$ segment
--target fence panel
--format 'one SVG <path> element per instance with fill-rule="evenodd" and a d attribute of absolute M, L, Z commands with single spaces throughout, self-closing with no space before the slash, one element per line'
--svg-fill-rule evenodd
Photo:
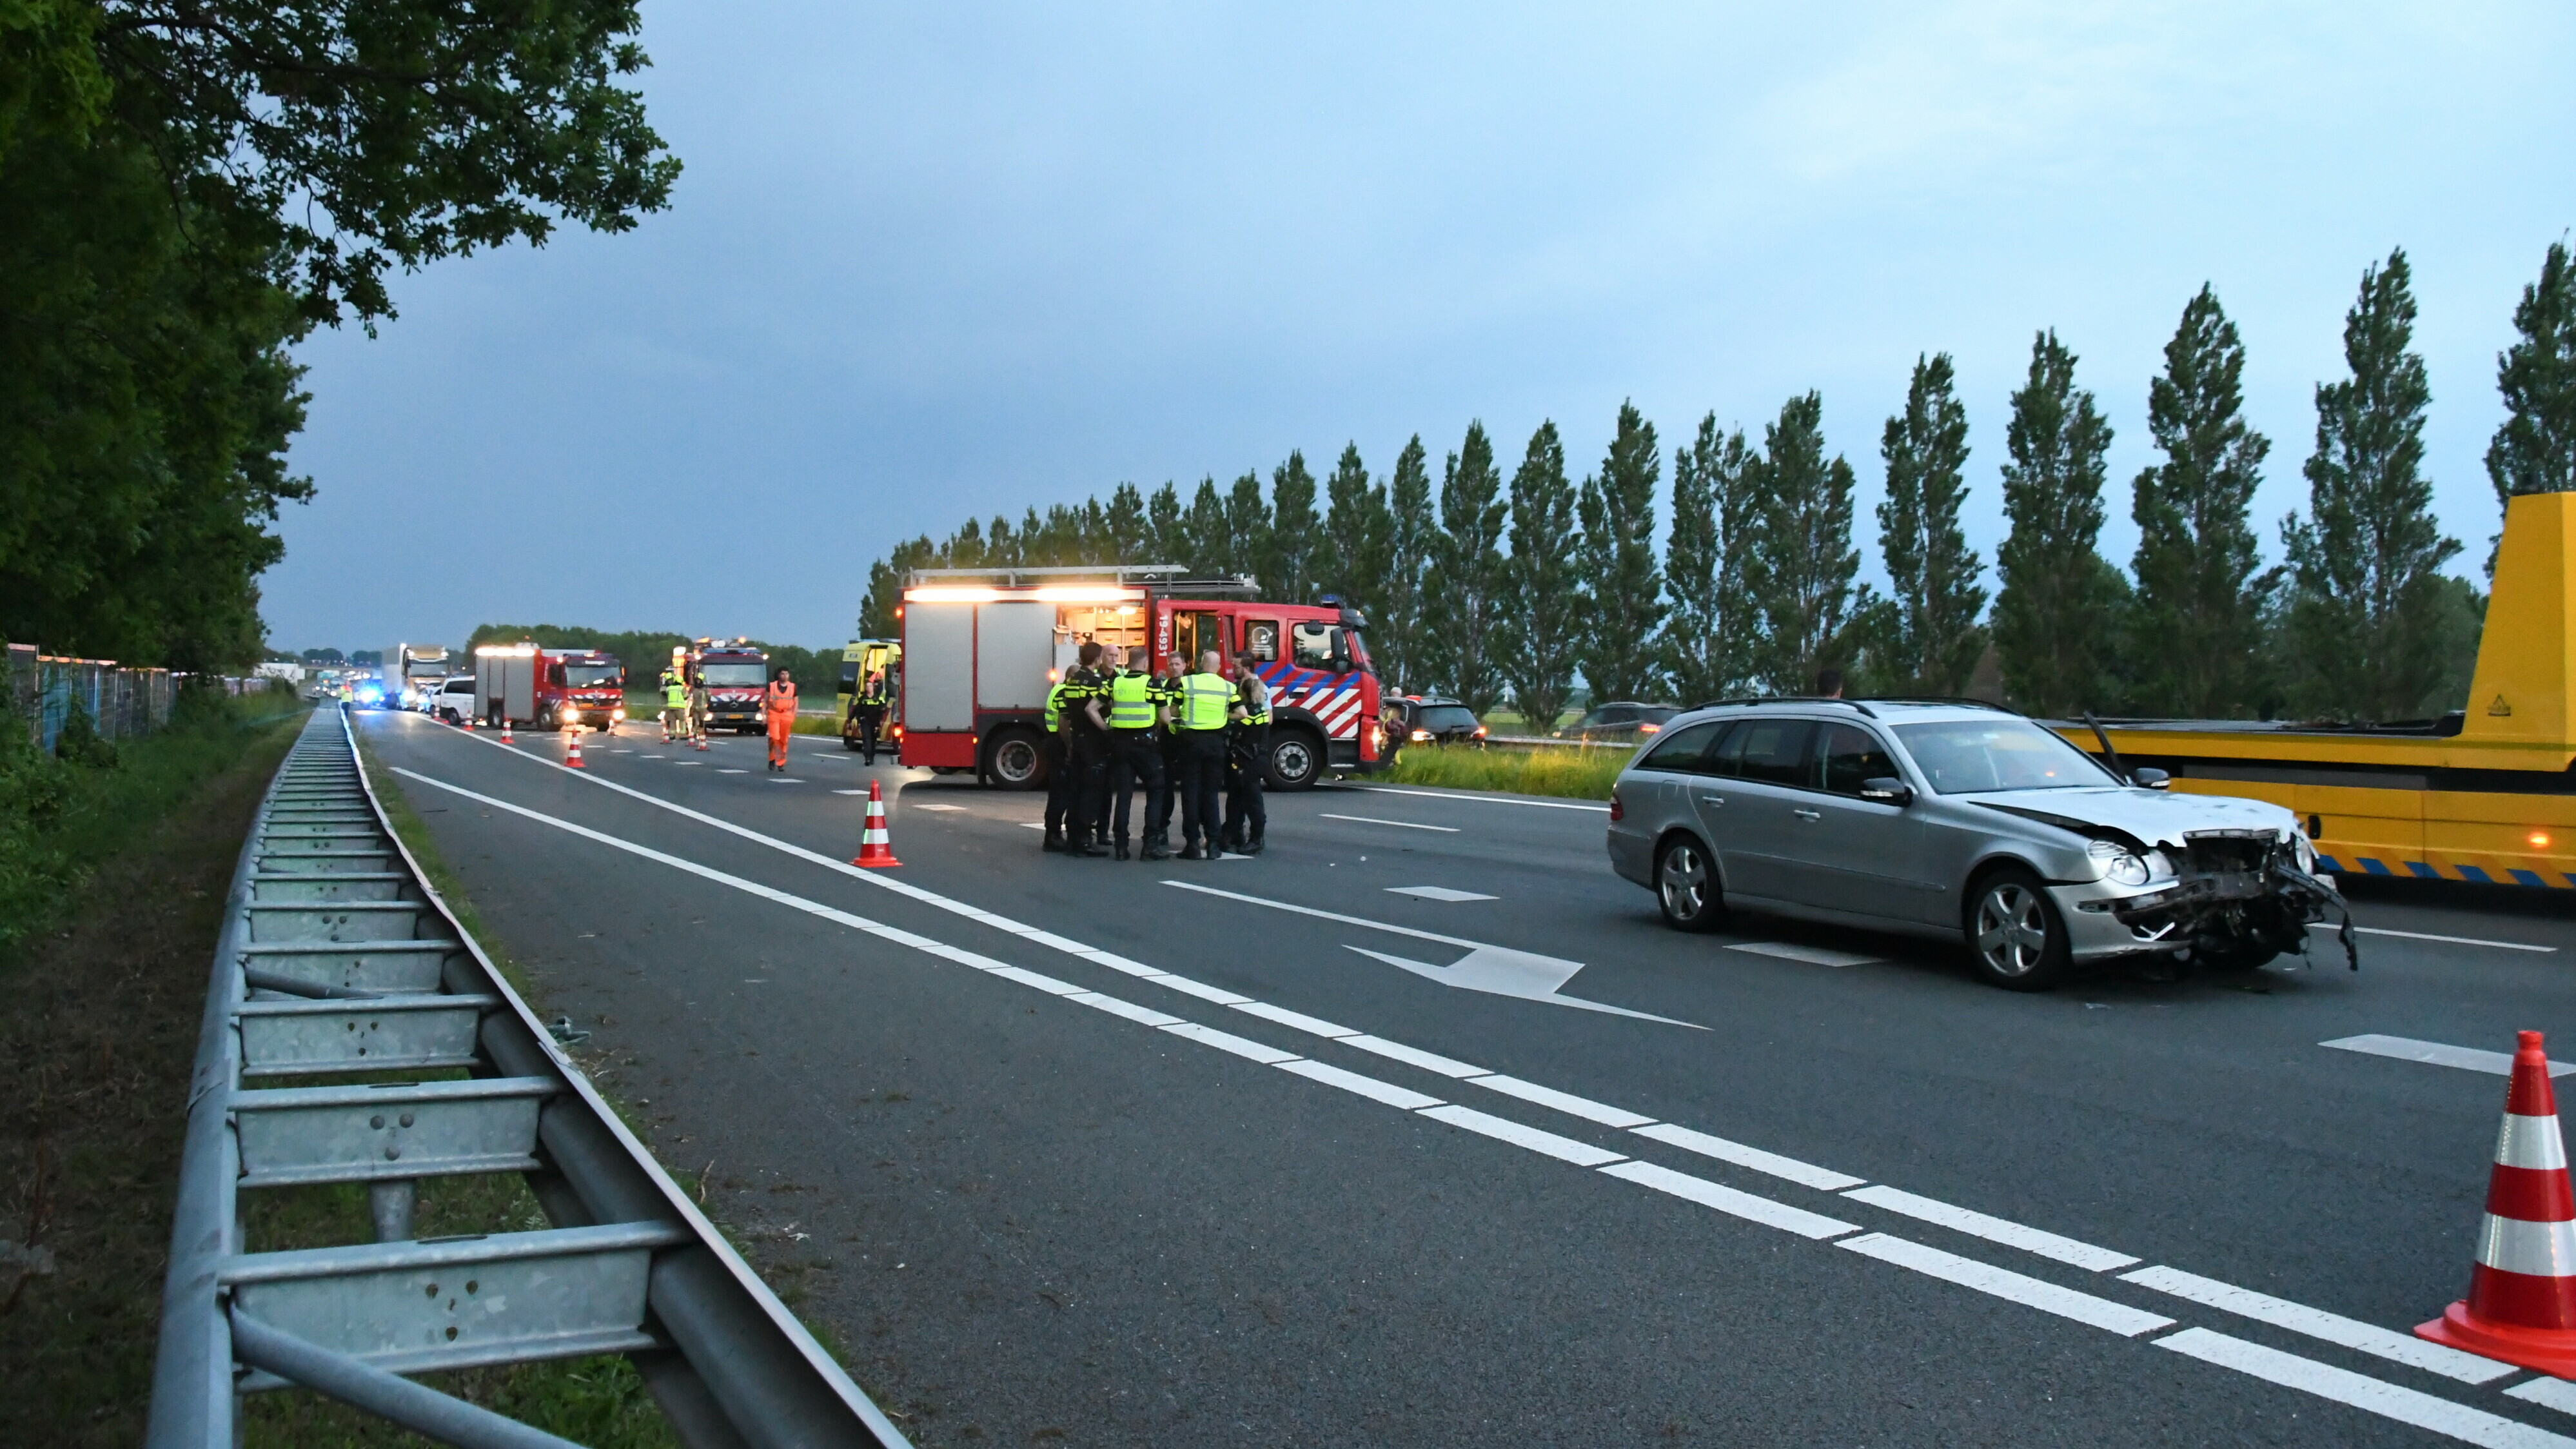
<path fill-rule="evenodd" d="M 168 724 L 181 678 L 167 669 L 118 667 L 114 662 L 44 655 L 38 645 L 7 644 L 5 696 L 39 748 L 51 753 L 75 705 L 87 713 L 97 734 L 108 740 L 137 739 Z M 243 693 L 245 681 L 226 677 L 219 682 L 230 693 Z"/>

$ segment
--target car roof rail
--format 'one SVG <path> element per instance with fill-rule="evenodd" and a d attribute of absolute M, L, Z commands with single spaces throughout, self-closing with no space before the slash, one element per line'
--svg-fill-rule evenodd
<path fill-rule="evenodd" d="M 1765 705 L 1841 705 L 1853 708 L 1863 716 L 1873 718 L 1879 717 L 1863 701 L 1836 696 L 1775 696 L 1745 697 L 1708 701 L 1689 706 L 1690 711 L 1723 707 Z"/>
<path fill-rule="evenodd" d="M 1935 705 L 1983 709 L 2028 718 L 2011 707 L 1996 701 L 1964 696 L 1909 695 L 1905 696 L 1871 696 L 1874 702 L 1892 704 Z"/>

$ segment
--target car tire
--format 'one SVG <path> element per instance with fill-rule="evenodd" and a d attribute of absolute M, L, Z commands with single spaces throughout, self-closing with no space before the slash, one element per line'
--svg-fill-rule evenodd
<path fill-rule="evenodd" d="M 1710 850 L 1694 837 L 1676 834 L 1657 850 L 1654 869 L 1655 892 L 1664 921 L 1677 930 L 1701 934 L 1715 928 L 1725 916 L 1722 892 Z"/>
<path fill-rule="evenodd" d="M 1990 984 L 2017 991 L 2045 991 L 2057 986 L 2071 966 L 2071 949 L 2064 921 L 2036 875 L 2019 867 L 2006 867 L 1983 878 L 1968 908 L 1965 938 L 1980 975 Z"/>
<path fill-rule="evenodd" d="M 983 763 L 979 771 L 982 779 L 1000 788 L 1024 790 L 1043 789 L 1046 783 L 1047 769 L 1042 743 L 1032 730 L 1013 727 L 997 731 L 987 743 Z"/>
<path fill-rule="evenodd" d="M 1296 791 L 1308 789 L 1319 779 L 1324 769 L 1326 750 L 1320 739 L 1308 730 L 1296 728 L 1275 731 L 1269 745 L 1265 771 L 1268 788 L 1273 791 Z"/>

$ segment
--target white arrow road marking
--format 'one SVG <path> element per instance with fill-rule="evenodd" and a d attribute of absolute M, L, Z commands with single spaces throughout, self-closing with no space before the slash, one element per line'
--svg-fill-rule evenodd
<path fill-rule="evenodd" d="M 1353 946 L 1345 948 L 1439 983 L 1467 990 L 1706 1030 L 1696 1024 L 1562 995 L 1557 989 L 1585 967 L 1583 963 L 1479 943 L 1467 956 L 1444 967 Z"/>

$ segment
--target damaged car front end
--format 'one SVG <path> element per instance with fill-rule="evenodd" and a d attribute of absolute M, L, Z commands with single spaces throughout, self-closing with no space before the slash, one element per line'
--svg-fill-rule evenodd
<path fill-rule="evenodd" d="M 2078 958 L 2164 951 L 2185 954 L 2193 963 L 2220 969 L 2252 970 L 2285 953 L 2305 952 L 2308 927 L 2337 917 L 2348 966 L 2358 969 L 2348 910 L 2335 884 L 2317 874 L 2315 854 L 2303 835 L 2250 829 L 2186 830 L 2181 839 L 2149 848 L 2096 841 L 2142 862 L 2144 879 L 2134 888 L 2105 876 L 2113 892 L 2071 891 L 2068 905 L 2078 917 L 2107 918 L 2116 931 L 2070 925 Z"/>

